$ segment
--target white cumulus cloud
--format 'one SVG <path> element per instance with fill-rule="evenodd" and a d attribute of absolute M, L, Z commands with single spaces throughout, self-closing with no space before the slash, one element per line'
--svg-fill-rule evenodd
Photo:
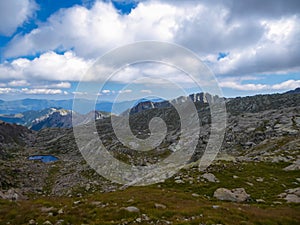
<path fill-rule="evenodd" d="M 38 9 L 38 7 L 34 0 L 0 0 L 0 35 L 9 36 L 13 34 L 18 27 L 28 20 L 28 18 L 32 16 L 34 12 Z"/>
<path fill-rule="evenodd" d="M 153 92 L 150 90 L 144 89 L 139 92 L 144 93 L 152 94 L 151 93 Z"/>
<path fill-rule="evenodd" d="M 49 95 L 62 94 L 66 93 L 59 89 L 46 89 L 44 88 L 40 89 L 36 89 L 22 88 L 21 91 L 22 93 L 27 94 L 45 94 Z"/>
<path fill-rule="evenodd" d="M 295 89 L 298 87 L 300 87 L 300 80 L 288 80 L 280 83 L 271 85 L 267 84 L 260 84 L 246 83 L 241 83 L 237 81 L 223 81 L 219 82 L 220 87 L 227 88 L 244 91 L 256 91 L 269 90 L 273 91 L 280 90 L 280 91 L 285 90 L 290 90 Z"/>
<path fill-rule="evenodd" d="M 62 54 L 58 54 L 54 52 L 49 52 L 45 53 L 38 57 L 32 60 L 27 59 L 23 58 L 16 59 L 9 63 L 7 62 L 0 65 L 0 79 L 5 79 L 9 78 L 14 79 L 38 80 L 59 81 L 77 81 L 81 79 L 81 78 L 92 64 L 91 60 L 85 60 L 81 58 L 76 56 L 73 52 L 69 51 Z M 55 86 L 59 88 L 67 88 L 71 85 L 68 83 L 61 83 Z"/>
<path fill-rule="evenodd" d="M 28 86 L 31 84 L 25 80 L 12 80 L 14 81 L 10 81 L 8 84 L 8 86 L 16 87 L 21 86 Z"/>
<path fill-rule="evenodd" d="M 133 91 L 130 89 L 123 89 L 125 90 L 120 90 L 119 93 L 122 94 L 131 93 Z"/>
<path fill-rule="evenodd" d="M 36 89 L 66 89 L 71 87 L 70 81 L 80 81 L 82 77 L 94 62 L 96 58 L 108 51 L 124 44 L 145 40 L 158 40 L 181 44 L 195 52 L 216 74 L 218 78 L 229 77 L 246 77 L 251 76 L 258 77 L 262 74 L 300 72 L 300 24 L 299 1 L 267 0 L 263 3 L 257 0 L 245 0 L 242 4 L 240 0 L 222 1 L 198 1 L 194 0 L 184 1 L 169 1 L 150 0 L 141 2 L 127 15 L 123 15 L 108 1 L 97 1 L 89 8 L 77 5 L 59 11 L 53 14 L 44 22 L 39 23 L 36 28 L 26 33 L 16 34 L 3 50 L 2 58 L 9 59 L 0 64 L 0 80 L 5 81 L 29 81 L 33 84 L 42 81 L 49 81 L 53 83 L 32 87 Z M 166 85 L 166 78 L 172 78 L 172 82 L 191 85 L 193 81 L 175 69 L 164 65 L 157 66 L 129 67 L 117 73 L 112 78 L 113 82 L 132 82 L 138 84 L 149 84 Z M 33 0 L 24 0 L 21 4 L 18 0 L 7 1 L 11 5 L 7 12 L 12 12 L 11 8 L 20 11 L 19 4 L 23 5 L 21 14 L 17 14 L 13 24 L 9 22 L 13 17 L 2 14 L 3 8 L 0 9 L 0 16 L 1 22 L 0 31 L 6 35 L 12 34 L 17 27 L 22 25 L 32 14 L 37 7 Z M 266 84 L 243 83 L 233 80 L 223 80 L 220 86 L 241 90 L 279 90 L 299 86 L 296 80 L 274 85 Z M 108 75 L 112 72 L 109 66 L 104 65 L 101 69 Z M 85 81 L 91 81 L 94 77 L 85 77 Z M 219 53 L 226 53 L 223 57 L 219 58 Z M 139 77 L 144 77 L 143 81 L 135 79 Z M 22 58 L 29 55 L 34 59 Z M 5 2 L 0 0 L 0 6 Z M 56 52 L 65 52 L 60 55 Z M 142 54 L 143 49 L 137 54 Z"/>

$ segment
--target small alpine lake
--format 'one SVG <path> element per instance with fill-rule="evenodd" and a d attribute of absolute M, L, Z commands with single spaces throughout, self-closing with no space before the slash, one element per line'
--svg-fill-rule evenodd
<path fill-rule="evenodd" d="M 58 158 L 52 155 L 33 155 L 31 156 L 30 157 L 29 155 L 28 160 L 38 160 L 44 163 L 54 162 L 59 160 Z"/>

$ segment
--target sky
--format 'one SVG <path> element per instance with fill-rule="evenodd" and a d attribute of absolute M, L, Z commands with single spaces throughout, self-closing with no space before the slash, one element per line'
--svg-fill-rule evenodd
<path fill-rule="evenodd" d="M 88 90 L 97 88 L 105 81 L 105 85 L 96 96 L 105 100 L 114 100 L 116 96 L 123 95 L 122 99 L 134 99 L 141 95 L 176 97 L 179 91 L 167 82 L 171 81 L 185 89 L 187 93 L 198 92 L 199 90 L 186 74 L 171 66 L 160 63 L 146 63 L 130 65 L 118 71 L 107 81 L 109 74 L 99 82 L 86 78 L 85 74 L 99 58 L 108 52 L 124 45 L 142 41 L 160 41 L 177 44 L 194 52 L 214 74 L 224 96 L 229 97 L 282 92 L 300 87 L 300 0 L 264 0 L 230 0 L 226 1 L 208 0 L 199 1 L 195 0 L 178 1 L 174 0 L 118 0 L 114 1 L 104 0 L 70 0 L 66 1 L 54 0 L 0 0 L 0 99 L 9 100 L 27 98 L 69 99 L 76 95 L 85 98 L 93 98 Z M 80 81 L 90 85 L 85 91 L 77 92 L 77 86 Z"/>

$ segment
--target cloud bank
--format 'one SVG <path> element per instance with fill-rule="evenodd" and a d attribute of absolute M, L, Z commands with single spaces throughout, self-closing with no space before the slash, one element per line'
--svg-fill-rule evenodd
<path fill-rule="evenodd" d="M 216 74 L 221 82 L 221 86 L 239 90 L 284 90 L 299 86 L 299 79 L 292 79 L 272 85 L 264 84 L 244 83 L 225 80 L 229 77 L 236 77 L 257 76 L 268 74 L 286 74 L 291 72 L 299 73 L 300 69 L 300 1 L 267 0 L 263 2 L 257 0 L 205 1 L 165 1 L 152 0 L 140 2 L 129 14 L 122 14 L 109 2 L 96 1 L 90 9 L 77 5 L 66 9 L 62 9 L 50 16 L 46 22 L 40 23 L 36 28 L 25 34 L 17 33 L 3 50 L 3 57 L 8 60 L 0 64 L 0 80 L 9 80 L 16 86 L 28 85 L 31 80 L 43 80 L 67 82 L 80 80 L 82 76 L 97 58 L 110 50 L 119 46 L 137 41 L 148 40 L 158 40 L 181 44 L 195 52 Z M 10 35 L 30 17 L 38 7 L 33 1 L 26 0 L 21 2 L 14 0 L 7 4 L 0 0 L 0 18 L 1 22 L 0 33 Z M 137 71 L 124 71 L 116 81 L 130 82 Z M 17 18 L 12 18 L 6 14 L 1 14 L 4 10 L 1 5 L 6 4 L 6 13 L 20 12 Z M 40 88 L 55 88 L 54 86 Z M 152 72 L 159 73 L 158 69 Z M 183 79 L 178 77 L 179 82 Z M 28 55 L 33 57 L 28 59 Z"/>

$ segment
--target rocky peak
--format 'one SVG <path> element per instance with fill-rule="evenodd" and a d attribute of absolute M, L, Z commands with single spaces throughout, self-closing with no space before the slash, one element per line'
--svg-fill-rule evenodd
<path fill-rule="evenodd" d="M 172 106 L 172 104 L 177 103 L 183 103 L 187 101 L 189 97 L 194 103 L 207 103 L 216 101 L 220 98 L 218 96 L 214 96 L 208 93 L 204 93 L 202 92 L 200 93 L 195 93 L 188 96 L 181 96 L 172 100 L 168 100 L 164 101 L 156 102 L 151 101 L 151 100 L 138 103 L 137 105 L 132 108 L 130 112 L 131 114 L 140 112 L 145 110 L 157 108 L 167 108 Z"/>

